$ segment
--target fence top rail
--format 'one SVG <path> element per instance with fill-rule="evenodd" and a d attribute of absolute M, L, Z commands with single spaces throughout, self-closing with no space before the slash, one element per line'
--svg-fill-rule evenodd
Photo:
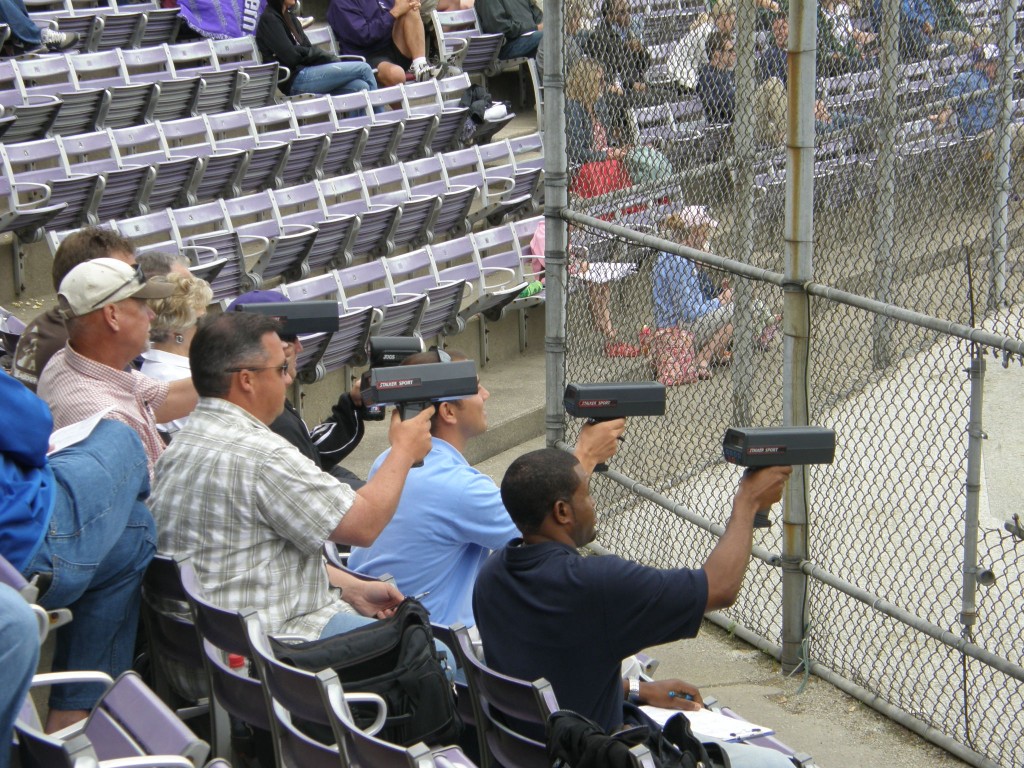
<path fill-rule="evenodd" d="M 679 255 L 713 268 L 723 270 L 742 277 L 779 286 L 787 290 L 802 290 L 808 294 L 891 318 L 914 326 L 941 333 L 1004 352 L 1008 362 L 1010 356 L 1015 356 L 1024 364 L 1024 340 L 957 323 L 811 281 L 800 283 L 788 282 L 782 273 L 753 266 L 725 257 L 690 248 L 654 235 L 636 231 L 617 223 L 607 221 L 567 208 L 560 212 L 560 217 L 569 222 L 630 240 L 644 246 Z"/>

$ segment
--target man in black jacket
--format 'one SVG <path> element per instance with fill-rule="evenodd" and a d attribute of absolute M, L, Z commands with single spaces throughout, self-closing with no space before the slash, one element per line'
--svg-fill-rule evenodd
<path fill-rule="evenodd" d="M 543 15 L 541 9 L 531 0 L 476 0 L 475 9 L 483 31 L 489 33 L 501 32 L 504 36 L 504 43 L 499 52 L 499 59 L 512 59 L 522 57 L 535 57 L 539 48 L 542 44 L 543 32 Z"/>
<path fill-rule="evenodd" d="M 310 432 L 297 410 L 286 398 L 284 410 L 269 426 L 272 431 L 287 440 L 320 468 L 356 490 L 365 485 L 365 481 L 340 465 L 341 460 L 351 453 L 362 439 L 364 433 L 363 408 L 358 381 L 349 392 L 342 393 L 332 408 L 332 415 Z M 238 297 L 228 306 L 227 311 L 233 311 L 237 305 L 285 302 L 289 301 L 288 297 L 277 291 L 251 291 Z M 282 335 L 280 339 L 290 345 L 286 355 L 294 379 L 296 359 L 303 347 L 297 336 Z"/>

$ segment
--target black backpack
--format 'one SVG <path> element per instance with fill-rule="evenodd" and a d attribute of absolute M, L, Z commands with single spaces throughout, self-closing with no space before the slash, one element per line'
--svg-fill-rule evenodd
<path fill-rule="evenodd" d="M 638 708 L 631 704 L 624 703 L 624 717 L 628 727 L 610 735 L 595 722 L 577 713 L 565 710 L 554 712 L 548 720 L 548 755 L 555 768 L 630 768 L 633 764 L 628 750 L 641 743 L 649 749 L 658 768 L 729 768 L 728 757 L 715 747 L 713 757 L 693 734 L 688 721 L 682 714 L 675 715 L 661 728 Z"/>
<path fill-rule="evenodd" d="M 334 669 L 347 692 L 371 692 L 380 695 L 387 702 L 387 719 L 379 738 L 406 746 L 422 741 L 428 744 L 447 744 L 456 741 L 461 730 L 461 722 L 456 712 L 452 685 L 445 676 L 442 657 L 435 648 L 428 611 L 414 598 L 406 598 L 392 616 L 341 635 L 301 643 L 287 643 L 271 638 L 272 647 L 278 659 L 301 669 L 316 671 Z M 373 723 L 375 705 L 353 705 L 352 710 L 357 726 L 364 728 Z"/>

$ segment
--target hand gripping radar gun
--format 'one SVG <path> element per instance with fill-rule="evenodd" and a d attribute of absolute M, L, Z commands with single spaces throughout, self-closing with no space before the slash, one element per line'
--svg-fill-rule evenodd
<path fill-rule="evenodd" d="M 727 428 L 723 442 L 724 457 L 727 462 L 749 468 L 777 466 L 820 464 L 832 464 L 835 451 L 835 434 L 833 430 L 821 427 L 807 426 L 788 427 L 740 428 Z M 766 509 L 757 511 L 754 522 L 754 528 L 766 528 L 771 526 Z"/>
<path fill-rule="evenodd" d="M 665 412 L 665 386 L 657 382 L 619 382 L 617 383 L 579 384 L 569 383 L 566 387 L 564 395 L 564 406 L 567 413 L 574 417 L 587 419 L 589 423 L 640 416 L 663 416 Z M 609 468 L 602 462 L 595 467 L 595 471 L 605 471 Z"/>
<path fill-rule="evenodd" d="M 360 392 L 365 406 L 397 406 L 402 419 L 413 418 L 430 404 L 474 396 L 479 388 L 475 362 L 468 360 L 455 362 L 434 363 L 370 369 L 368 380 Z M 423 466 L 421 461 L 413 466 Z"/>

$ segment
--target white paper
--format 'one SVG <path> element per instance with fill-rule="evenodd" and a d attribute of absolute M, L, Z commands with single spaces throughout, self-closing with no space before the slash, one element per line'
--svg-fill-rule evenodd
<path fill-rule="evenodd" d="M 695 735 L 701 740 L 714 739 L 725 741 L 735 741 L 773 734 L 773 730 L 747 721 L 729 717 L 708 709 L 702 709 L 695 711 L 684 711 L 644 705 L 640 708 L 656 722 L 663 726 L 674 715 L 680 712 L 688 719 Z"/>
<path fill-rule="evenodd" d="M 51 449 L 48 451 L 48 455 L 52 455 L 83 440 L 90 435 L 100 420 L 113 409 L 109 407 L 86 419 L 66 426 L 53 432 L 50 438 Z"/>

